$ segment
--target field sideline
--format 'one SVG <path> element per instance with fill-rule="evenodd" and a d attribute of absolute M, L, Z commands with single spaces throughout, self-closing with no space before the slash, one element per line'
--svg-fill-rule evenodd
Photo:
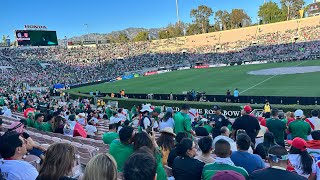
<path fill-rule="evenodd" d="M 307 73 L 303 74 L 279 75 L 250 75 L 246 73 L 250 71 L 270 68 L 285 67 L 320 66 L 320 60 L 314 60 L 310 61 L 306 61 L 278 63 L 274 63 L 254 65 L 232 66 L 226 67 L 202 69 L 194 69 L 178 71 L 162 74 L 143 77 L 133 79 L 95 85 L 72 89 L 69 91 L 76 92 L 87 92 L 99 90 L 99 91 L 108 93 L 117 92 L 124 88 L 126 93 L 143 93 L 168 94 L 171 92 L 175 94 L 182 94 L 183 91 L 189 91 L 193 89 L 197 91 L 204 91 L 208 94 L 225 95 L 228 88 L 232 93 L 235 88 L 238 88 L 242 95 L 265 96 L 289 96 L 312 97 L 320 97 L 320 85 L 319 81 L 320 77 L 320 72 Z"/>

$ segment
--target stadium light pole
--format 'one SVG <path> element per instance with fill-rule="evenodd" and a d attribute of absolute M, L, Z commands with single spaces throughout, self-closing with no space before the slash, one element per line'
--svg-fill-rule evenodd
<path fill-rule="evenodd" d="M 86 33 L 87 39 L 86 39 L 88 42 L 89 38 L 88 26 L 87 22 L 86 24 L 83 25 L 86 27 Z"/>
<path fill-rule="evenodd" d="M 176 0 L 176 9 L 177 19 L 178 25 L 180 22 L 179 13 L 179 9 L 178 0 Z"/>

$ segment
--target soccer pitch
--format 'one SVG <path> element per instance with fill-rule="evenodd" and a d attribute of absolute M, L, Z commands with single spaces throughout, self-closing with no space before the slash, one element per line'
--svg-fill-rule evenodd
<path fill-rule="evenodd" d="M 172 92 L 174 94 L 181 94 L 185 91 L 189 91 L 193 89 L 196 91 L 204 91 L 208 94 L 221 95 L 225 95 L 228 88 L 232 93 L 235 88 L 239 89 L 241 95 L 266 96 L 289 96 L 312 97 L 320 97 L 320 71 L 308 73 L 279 75 L 251 75 L 247 72 L 271 68 L 292 67 L 320 66 L 320 60 L 312 60 L 310 61 L 305 61 L 278 63 L 273 63 L 253 65 L 232 66 L 203 69 L 194 69 L 177 71 L 161 74 L 142 77 L 127 80 L 123 80 L 110 83 L 106 83 L 78 88 L 72 89 L 69 91 L 76 92 L 87 93 L 91 91 L 94 92 L 97 90 L 106 93 L 117 92 L 124 88 L 126 93 L 133 93 L 146 94 L 150 93 L 157 94 L 168 94 Z"/>

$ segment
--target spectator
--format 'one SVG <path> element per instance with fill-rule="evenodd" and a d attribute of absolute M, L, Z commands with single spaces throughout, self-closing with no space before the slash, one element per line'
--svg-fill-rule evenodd
<path fill-rule="evenodd" d="M 49 114 L 47 117 L 47 121 L 42 123 L 42 130 L 46 132 L 53 132 L 54 128 L 53 130 L 55 122 L 55 118 L 54 116 Z"/>
<path fill-rule="evenodd" d="M 134 149 L 135 151 L 144 146 L 148 147 L 151 151 L 156 160 L 157 166 L 156 170 L 157 174 L 157 180 L 167 180 L 166 174 L 162 164 L 161 154 L 158 149 L 155 141 L 155 137 L 153 136 L 151 140 L 150 136 L 145 132 L 139 132 L 141 133 L 137 133 L 134 137 Z"/>
<path fill-rule="evenodd" d="M 221 135 L 218 136 L 214 138 L 213 143 L 213 147 L 215 147 L 215 144 L 218 140 L 223 139 L 229 142 L 232 151 L 236 151 L 237 149 L 237 147 L 235 141 L 233 139 L 229 138 L 230 134 L 230 132 L 228 128 L 224 126 L 224 128 L 223 126 L 220 130 Z"/>
<path fill-rule="evenodd" d="M 105 144 L 109 144 L 114 140 L 119 138 L 119 134 L 117 132 L 117 124 L 109 124 L 109 132 L 105 132 L 103 135 L 102 139 Z"/>
<path fill-rule="evenodd" d="M 265 168 L 265 165 L 261 157 L 255 154 L 250 154 L 248 151 L 250 147 L 251 141 L 249 136 L 245 134 L 239 134 L 236 141 L 237 145 L 238 151 L 232 152 L 231 159 L 234 163 L 236 166 L 240 166 L 244 168 L 250 174 L 255 170 Z"/>
<path fill-rule="evenodd" d="M 228 170 L 225 170 L 217 172 L 214 176 L 212 176 L 211 180 L 245 180 L 245 177 L 239 173 L 234 171 Z"/>
<path fill-rule="evenodd" d="M 199 159 L 198 160 L 205 163 L 206 164 L 212 163 L 214 162 L 214 158 L 211 155 L 211 153 L 213 149 L 212 147 L 213 143 L 212 143 L 213 141 L 211 137 L 208 136 L 206 137 L 201 138 L 198 142 L 199 148 L 200 146 L 201 152 L 202 152 L 200 156 L 196 156 L 195 159 Z"/>
<path fill-rule="evenodd" d="M 295 117 L 294 112 L 290 112 L 290 111 L 286 113 L 287 125 L 288 128 L 289 124 L 295 120 Z"/>
<path fill-rule="evenodd" d="M 251 141 L 253 144 L 254 146 L 255 142 L 255 139 L 258 134 L 260 129 L 260 125 L 257 119 L 254 117 L 250 115 L 249 115 L 252 110 L 252 109 L 249 105 L 245 105 L 247 106 L 244 106 L 242 112 L 241 110 L 242 116 L 238 118 L 237 118 L 232 126 L 233 131 L 232 132 L 232 136 L 234 140 L 235 138 L 236 130 L 241 129 L 245 130 L 248 135 L 251 139 Z"/>
<path fill-rule="evenodd" d="M 173 163 L 175 158 L 178 156 L 176 150 L 177 152 L 177 146 L 181 141 L 183 139 L 188 137 L 188 134 L 184 132 L 179 133 L 177 134 L 175 139 L 176 141 L 176 143 L 175 148 L 170 151 L 167 162 L 167 165 L 172 168 Z"/>
<path fill-rule="evenodd" d="M 307 149 L 307 144 L 305 140 L 301 138 L 297 137 L 292 140 L 287 142 L 292 145 L 289 151 L 289 157 L 288 155 L 289 161 L 289 165 L 287 169 L 290 171 L 296 172 L 296 173 L 309 179 L 315 179 L 316 171 L 316 165 L 314 159 L 308 154 Z"/>
<path fill-rule="evenodd" d="M 286 126 L 285 122 L 281 121 L 278 117 L 278 109 L 273 109 L 272 108 L 271 113 L 272 118 L 268 119 L 266 124 L 269 131 L 272 132 L 275 138 L 275 140 L 277 144 L 282 146 L 285 147 L 284 138 L 285 131 L 287 127 Z"/>
<path fill-rule="evenodd" d="M 183 180 L 188 179 L 197 180 L 201 180 L 201 173 L 203 169 L 204 163 L 194 158 L 196 154 L 197 149 L 195 144 L 192 140 L 188 138 L 184 138 L 177 146 L 177 151 L 178 157 L 175 158 L 172 169 L 173 175 L 176 180 Z"/>
<path fill-rule="evenodd" d="M 290 172 L 285 169 L 287 169 L 288 159 L 288 153 L 284 147 L 277 145 L 271 147 L 268 151 L 268 158 L 267 158 L 270 165 L 270 167 L 268 168 L 254 171 L 250 176 L 250 180 L 270 180 L 274 179 L 289 180 L 306 180 L 308 179 L 295 173 Z"/>
<path fill-rule="evenodd" d="M 8 132 L 6 133 L 0 137 L 0 153 L 2 158 L 3 158 L 0 162 L 0 166 L 1 172 L 4 177 L 2 178 L 9 180 L 17 180 L 15 179 L 24 180 L 34 180 L 38 177 L 38 172 L 35 167 L 32 166 L 32 165 L 25 161 L 23 161 L 23 156 L 26 155 L 27 151 L 27 142 L 25 139 L 15 132 Z"/>
<path fill-rule="evenodd" d="M 55 133 L 63 134 L 63 130 L 65 123 L 65 119 L 61 116 L 59 115 L 55 117 L 54 132 Z"/>
<path fill-rule="evenodd" d="M 109 153 L 111 154 L 116 161 L 117 163 L 117 167 L 119 172 L 122 172 L 123 170 L 123 166 L 125 162 L 128 158 L 133 152 L 133 148 L 132 144 L 134 135 L 134 130 L 132 127 L 128 126 L 123 128 L 122 128 L 119 133 L 119 136 L 120 140 L 116 139 L 111 142 L 110 147 Z"/>
<path fill-rule="evenodd" d="M 254 153 L 259 155 L 262 159 L 266 159 L 267 157 L 269 148 L 276 145 L 274 136 L 272 132 L 266 132 L 264 135 L 264 141 L 262 143 L 258 144 L 256 148 Z"/>
<path fill-rule="evenodd" d="M 141 130 L 148 132 L 148 133 L 151 132 L 152 126 L 153 128 L 153 123 L 150 117 L 150 113 L 153 111 L 150 107 L 150 105 L 144 105 L 142 109 L 139 111 L 142 113 L 142 117 L 140 121 L 139 127 L 139 132 L 143 131 Z"/>
<path fill-rule="evenodd" d="M 23 120 L 20 120 L 21 122 L 13 122 L 10 126 L 8 130 L 10 133 L 10 131 L 14 131 L 16 132 L 26 140 L 27 140 L 27 150 L 29 153 L 38 157 L 42 160 L 44 160 L 44 151 L 46 151 L 46 149 L 42 148 L 40 145 L 36 144 L 30 136 L 25 132 L 24 131 L 25 124 L 24 126 L 23 122 L 22 124 Z"/>
<path fill-rule="evenodd" d="M 43 163 L 39 172 L 39 175 L 36 180 L 75 180 L 77 179 L 67 177 L 71 172 L 75 162 L 75 149 L 73 146 L 66 143 L 57 143 L 52 145 L 48 148 L 48 149 L 46 153 L 46 157 Z"/>
<path fill-rule="evenodd" d="M 102 153 L 104 154 L 99 154 L 94 157 L 90 160 L 86 166 L 83 180 L 117 180 L 117 167 L 116 163 L 114 159 L 111 155 L 107 153 Z"/>
<path fill-rule="evenodd" d="M 167 162 L 169 154 L 174 148 L 174 138 L 177 136 L 175 135 L 177 134 L 173 133 L 173 129 L 169 127 L 167 127 L 161 130 L 160 131 L 161 134 L 157 141 L 158 146 L 159 146 L 162 153 L 162 163 L 163 165 L 167 165 Z"/>
<path fill-rule="evenodd" d="M 318 116 L 319 116 L 319 111 L 317 110 L 312 110 L 311 113 L 312 117 L 310 118 L 305 119 L 306 122 L 309 123 L 312 130 L 320 130 L 320 120 Z"/>
<path fill-rule="evenodd" d="M 318 131 L 312 131 L 311 134 L 313 140 L 308 141 L 307 144 L 307 150 L 308 152 L 315 160 L 316 161 L 320 160 L 320 130 L 316 130 Z"/>
<path fill-rule="evenodd" d="M 214 138 L 220 135 L 220 129 L 224 126 L 229 127 L 227 126 L 232 124 L 231 123 L 227 118 L 227 117 L 222 114 L 221 111 L 221 107 L 217 105 L 214 105 L 212 109 L 214 112 L 215 113 L 211 116 L 210 123 L 212 126 L 213 127 L 212 132 L 212 137 Z"/>
<path fill-rule="evenodd" d="M 0 132 L 3 132 L 4 131 L 2 126 L 3 122 L 1 118 L 0 119 Z"/>
<path fill-rule="evenodd" d="M 88 123 L 85 127 L 87 134 L 88 137 L 92 138 L 97 135 L 98 130 L 97 129 L 95 125 L 94 124 L 94 120 L 92 117 L 88 122 Z"/>
<path fill-rule="evenodd" d="M 213 176 L 219 172 L 226 170 L 229 170 L 240 173 L 242 175 L 247 179 L 249 177 L 247 172 L 244 168 L 236 166 L 232 161 L 230 158 L 231 152 L 232 154 L 231 148 L 229 142 L 223 139 L 221 139 L 216 142 L 215 147 L 214 153 L 216 154 L 215 162 L 210 164 L 205 165 L 202 172 L 202 179 L 205 180 L 210 180 Z"/>
<path fill-rule="evenodd" d="M 42 130 L 43 129 L 42 125 L 44 118 L 44 114 L 40 113 L 39 113 L 35 115 L 35 122 L 33 127 L 37 129 L 38 130 Z"/>
<path fill-rule="evenodd" d="M 311 128 L 310 125 L 302 120 L 303 116 L 303 111 L 299 109 L 300 110 L 296 110 L 294 114 L 296 118 L 296 120 L 290 123 L 289 126 L 289 132 L 291 133 L 292 139 L 299 137 L 305 140 L 307 140 L 308 134 L 309 136 L 311 132 Z"/>
<path fill-rule="evenodd" d="M 159 129 L 162 130 L 167 127 L 169 127 L 173 129 L 174 129 L 174 122 L 172 114 L 172 112 L 166 112 L 166 113 L 162 119 L 160 120 L 159 125 Z"/>
<path fill-rule="evenodd" d="M 191 122 L 191 120 L 189 116 L 188 115 L 190 107 L 189 105 L 185 104 L 182 107 L 180 112 L 178 112 L 174 115 L 175 129 L 175 134 L 177 134 L 181 132 L 185 132 L 188 133 L 189 137 L 191 137 L 191 135 L 195 135 L 194 131 L 192 131 Z"/>
<path fill-rule="evenodd" d="M 154 158 L 153 153 L 149 148 L 145 147 L 143 147 L 131 155 L 125 163 L 124 168 L 124 172 L 123 174 L 124 180 L 154 180 L 156 176 L 156 171 L 157 165 L 155 157 Z"/>
<path fill-rule="evenodd" d="M 204 127 L 204 123 L 201 119 L 199 122 L 198 120 L 198 127 L 197 127 L 194 129 L 196 136 L 208 136 L 209 134 L 207 131 Z"/>

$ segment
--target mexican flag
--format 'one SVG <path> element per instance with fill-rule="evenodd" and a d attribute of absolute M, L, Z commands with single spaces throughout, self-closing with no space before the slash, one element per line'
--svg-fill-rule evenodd
<path fill-rule="evenodd" d="M 80 136 L 84 138 L 88 137 L 87 136 L 87 132 L 84 129 L 78 122 L 74 121 L 68 121 L 66 125 L 64 127 L 63 132 L 64 130 L 64 135 L 66 135 L 72 137 Z"/>

